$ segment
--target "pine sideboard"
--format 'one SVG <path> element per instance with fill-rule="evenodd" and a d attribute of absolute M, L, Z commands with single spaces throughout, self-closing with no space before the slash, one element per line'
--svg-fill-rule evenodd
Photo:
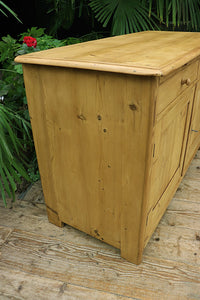
<path fill-rule="evenodd" d="M 178 187 L 200 144 L 200 84 L 199 77 L 200 33 L 149 31 L 102 39 L 18 56 L 15 61 L 23 64 L 25 86 L 35 145 L 49 221 L 61 227 L 65 223 L 120 249 L 122 257 L 136 264 L 141 263 L 143 250 L 159 222 Z"/>

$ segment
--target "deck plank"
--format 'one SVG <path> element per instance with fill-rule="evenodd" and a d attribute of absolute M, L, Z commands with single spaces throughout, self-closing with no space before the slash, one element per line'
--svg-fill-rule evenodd
<path fill-rule="evenodd" d="M 22 200 L 18 200 L 8 208 L 4 208 L 0 200 L 0 299 L 40 299 L 56 299 L 59 295 L 59 299 L 127 299 L 171 299 L 200 299 L 200 158 L 200 150 L 198 152 L 161 221 L 149 242 L 145 250 L 142 264 L 138 266 L 132 264 L 121 258 L 119 250 L 67 225 L 61 229 L 48 222 L 45 206 L 41 192 L 37 194 L 38 189 L 29 191 Z M 61 288 L 63 293 L 59 294 Z"/>
<path fill-rule="evenodd" d="M 179 199 L 185 200 L 199 202 L 200 204 L 200 181 L 199 179 L 200 175 L 198 175 L 198 177 L 192 179 L 185 177 L 181 183 L 174 197 L 174 198 Z"/>
<path fill-rule="evenodd" d="M 137 299 L 135 298 L 129 298 L 118 295 L 92 289 L 85 288 L 78 285 L 73 285 L 66 282 L 61 281 L 30 274 L 22 271 L 16 270 L 11 269 L 7 267 L 0 267 L 0 299 L 19 299 L 40 300 L 40 299 L 45 300 L 66 299 L 70 300 L 79 299 L 87 300 L 93 298 L 91 299 L 106 300 L 120 300 Z"/>
<path fill-rule="evenodd" d="M 3 242 L 4 244 L 12 231 L 12 229 L 10 228 L 0 226 L 0 248 L 3 244 Z"/>
<path fill-rule="evenodd" d="M 200 267 L 170 260 L 154 258 L 153 256 L 145 255 L 143 262 L 140 266 L 134 265 L 121 258 L 119 253 L 115 253 L 110 249 L 101 249 L 94 247 L 66 242 L 18 230 L 14 230 L 9 237 L 7 244 L 2 246 L 0 266 L 12 268 L 47 278 L 60 280 L 79 285 L 80 284 L 85 287 L 104 291 L 110 293 L 114 293 L 129 297 L 150 297 L 153 299 L 158 296 L 165 295 L 169 297 L 174 297 L 178 295 L 182 298 L 186 296 L 190 298 L 194 295 L 200 297 Z"/>
<path fill-rule="evenodd" d="M 147 246 L 144 253 L 147 257 L 151 256 L 156 258 L 169 260 L 171 261 L 184 263 L 188 265 L 192 265 L 198 267 L 200 273 L 200 227 L 195 230 L 189 228 L 174 226 L 169 227 L 164 225 L 157 228 Z"/>
<path fill-rule="evenodd" d="M 185 175 L 184 179 L 188 180 L 189 179 L 198 180 L 200 181 L 200 153 L 199 155 L 200 149 L 197 153 L 197 154 L 193 160 L 192 161 Z"/>
<path fill-rule="evenodd" d="M 174 227 L 180 227 L 193 229 L 194 231 L 198 231 L 200 228 L 200 201 L 199 203 L 191 201 L 176 199 L 174 198 L 172 202 L 170 204 L 166 212 L 162 218 L 160 222 L 160 228 L 162 227 L 161 225 L 166 225 Z"/>
<path fill-rule="evenodd" d="M 49 222 L 47 216 L 45 205 L 44 203 L 36 203 L 25 201 L 17 200 L 14 204 L 12 209 L 0 207 L 0 226 L 9 227 L 13 226 L 17 229 L 26 231 L 31 233 L 42 234 L 46 236 L 46 237 L 59 239 L 63 241 L 75 242 L 88 245 L 96 245 L 101 248 L 114 249 L 113 247 L 102 242 L 70 226 L 66 225 L 62 228 L 56 226 L 50 223 Z"/>

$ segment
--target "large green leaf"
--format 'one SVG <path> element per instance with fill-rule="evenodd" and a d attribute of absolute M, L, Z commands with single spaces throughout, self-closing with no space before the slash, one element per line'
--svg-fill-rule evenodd
<path fill-rule="evenodd" d="M 199 30 L 200 28 L 200 0 L 181 0 L 183 1 L 177 0 L 149 0 L 149 11 L 155 10 L 157 15 L 160 19 L 161 22 L 165 22 L 167 28 L 170 24 L 174 27 L 185 26 L 186 29 L 191 30 Z"/>
<path fill-rule="evenodd" d="M 22 23 L 20 19 L 18 17 L 16 13 L 11 9 L 2 1 L 0 1 L 0 6 L 4 8 L 4 10 L 0 8 L 0 12 L 6 16 L 8 15 L 6 14 L 5 10 L 9 12 L 11 14 L 21 23 Z"/>
<path fill-rule="evenodd" d="M 63 29 L 68 30 L 70 28 L 73 23 L 75 14 L 75 0 L 46 0 L 46 4 L 47 3 L 49 8 L 47 12 L 49 14 L 51 27 L 50 34 L 56 35 L 58 29 L 61 28 L 65 28 Z"/>
<path fill-rule="evenodd" d="M 106 27 L 111 21 L 111 30 L 112 35 L 117 35 L 146 30 L 159 29 L 155 21 L 155 15 L 151 14 L 151 19 L 149 16 L 149 10 L 147 6 L 144 1 L 136 0 L 90 0 L 89 4 L 95 14 L 96 19 L 103 24 L 103 27 Z"/>
<path fill-rule="evenodd" d="M 6 193 L 15 200 L 16 183 L 21 183 L 21 177 L 23 177 L 27 180 L 29 180 L 27 173 L 23 165 L 24 165 L 23 152 L 24 146 L 17 134 L 19 132 L 24 132 L 28 138 L 32 138 L 29 136 L 30 128 L 30 123 L 22 118 L 20 115 L 7 108 L 4 104 L 0 104 L 0 192 L 2 196 L 5 206 L 6 204 Z"/>

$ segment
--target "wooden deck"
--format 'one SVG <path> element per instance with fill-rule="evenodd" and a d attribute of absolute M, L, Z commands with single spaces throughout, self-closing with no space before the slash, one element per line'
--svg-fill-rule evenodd
<path fill-rule="evenodd" d="M 26 194 L 23 200 L 17 200 L 12 207 L 5 209 L 1 200 L 0 215 L 0 299 L 68 299 L 107 300 L 144 299 L 200 299 L 200 152 L 199 150 L 178 190 L 145 250 L 142 264 L 138 266 L 132 264 L 121 258 L 118 250 L 66 225 L 64 228 L 58 228 L 48 222 L 44 203 L 41 194 L 35 186 Z"/>

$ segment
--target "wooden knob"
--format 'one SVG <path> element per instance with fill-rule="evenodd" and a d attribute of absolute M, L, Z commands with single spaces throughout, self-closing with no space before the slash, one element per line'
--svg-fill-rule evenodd
<path fill-rule="evenodd" d="M 182 85 L 187 85 L 188 87 L 191 83 L 191 79 L 189 78 L 185 79 L 182 79 L 181 82 Z"/>

